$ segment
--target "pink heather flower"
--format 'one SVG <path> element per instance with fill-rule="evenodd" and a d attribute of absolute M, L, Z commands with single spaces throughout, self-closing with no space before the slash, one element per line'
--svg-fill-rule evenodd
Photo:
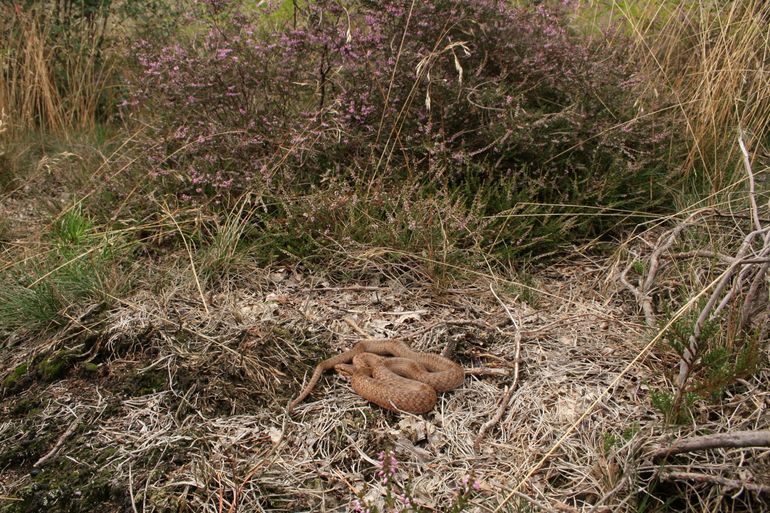
<path fill-rule="evenodd" d="M 461 480 L 462 490 L 462 495 L 468 494 L 472 490 L 479 491 L 481 486 L 479 481 L 475 477 L 472 472 L 470 474 L 466 474 Z"/>
<path fill-rule="evenodd" d="M 229 48 L 220 48 L 222 49 L 218 49 L 216 55 L 217 59 L 225 59 L 233 50 Z"/>
<path fill-rule="evenodd" d="M 371 511 L 361 500 L 357 499 L 352 501 L 351 505 L 353 513 L 371 513 Z"/>
<path fill-rule="evenodd" d="M 381 477 L 391 477 L 395 476 L 398 467 L 398 463 L 394 455 L 389 451 L 383 451 L 379 453 L 378 458 L 379 458 L 378 465 L 381 470 L 377 473 Z"/>

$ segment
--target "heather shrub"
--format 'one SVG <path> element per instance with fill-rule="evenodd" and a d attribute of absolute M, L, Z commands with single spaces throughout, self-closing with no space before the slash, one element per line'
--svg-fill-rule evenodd
<path fill-rule="evenodd" d="M 672 135 L 671 121 L 662 114 L 639 116 L 639 108 L 653 108 L 635 96 L 635 82 L 622 53 L 591 45 L 568 30 L 565 12 L 519 7 L 489 0 L 414 2 L 320 1 L 297 6 L 291 16 L 275 8 L 241 8 L 237 2 L 202 1 L 173 46 L 141 41 L 135 49 L 141 72 L 134 82 L 132 104 L 151 121 L 147 142 L 148 164 L 152 175 L 186 198 L 198 194 L 228 197 L 248 189 L 273 194 L 325 186 L 324 177 L 334 176 L 369 194 L 373 183 L 396 189 L 404 181 L 420 180 L 432 191 L 450 191 L 470 209 L 483 196 L 501 180 L 518 184 L 518 194 L 507 195 L 512 202 L 499 201 L 492 214 L 515 207 L 522 199 L 537 203 L 586 204 L 638 210 L 667 200 L 660 188 Z M 596 232 L 605 228 L 599 217 L 574 233 Z"/>

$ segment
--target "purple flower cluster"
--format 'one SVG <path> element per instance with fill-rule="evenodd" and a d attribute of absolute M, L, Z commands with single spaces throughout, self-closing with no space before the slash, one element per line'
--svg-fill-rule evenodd
<path fill-rule="evenodd" d="M 398 463 L 394 454 L 390 451 L 381 451 L 378 456 L 378 467 L 379 469 L 376 474 L 377 478 L 385 485 L 391 483 L 398 469 Z"/>
<path fill-rule="evenodd" d="M 480 491 L 481 486 L 479 481 L 471 474 L 466 474 L 462 479 L 462 488 L 461 493 L 467 495 L 471 493 L 471 491 Z"/>
<path fill-rule="evenodd" d="M 246 188 L 317 182 L 332 166 L 350 174 L 369 169 L 387 175 L 406 168 L 431 180 L 461 177 L 470 173 L 492 176 L 525 168 L 569 174 L 599 161 L 634 160 L 665 137 L 649 137 L 649 123 L 622 124 L 636 115 L 630 105 L 630 77 L 618 56 L 605 55 L 599 60 L 590 45 L 570 32 L 563 12 L 541 8 L 527 9 L 494 0 L 432 0 L 410 4 L 395 0 L 376 2 L 318 0 L 301 6 L 290 16 L 269 12 L 240 12 L 237 3 L 220 0 L 199 0 L 201 12 L 187 21 L 192 25 L 184 39 L 167 46 L 140 41 L 134 49 L 141 72 L 133 84 L 133 97 L 127 102 L 153 118 L 147 147 L 154 176 L 183 176 L 188 191 L 218 195 L 237 193 Z M 604 104 L 620 104 L 611 113 Z"/>

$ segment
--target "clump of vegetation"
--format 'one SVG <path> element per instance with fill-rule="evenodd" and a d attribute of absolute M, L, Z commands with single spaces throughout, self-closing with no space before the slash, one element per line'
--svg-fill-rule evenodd
<path fill-rule="evenodd" d="M 97 131 L 100 124 L 113 122 L 122 89 L 117 87 L 121 71 L 116 68 L 120 60 L 118 42 L 120 35 L 115 28 L 128 23 L 137 30 L 158 31 L 172 19 L 168 14 L 173 12 L 160 1 L 128 0 L 120 3 L 107 0 L 63 0 L 34 2 L 4 2 L 0 7 L 0 53 L 0 66 L 4 71 L 4 79 L 0 84 L 0 116 L 8 116 L 7 127 L 14 134 L 37 129 L 63 134 L 69 131 Z"/>
<path fill-rule="evenodd" d="M 743 130 L 749 148 L 766 147 L 770 141 L 770 98 L 767 94 L 770 72 L 767 56 L 767 24 L 770 17 L 770 4 L 761 0 L 714 2 L 673 2 L 656 0 L 645 2 L 611 2 L 609 6 L 601 2 L 593 2 L 595 8 L 582 11 L 585 19 L 599 19 L 600 27 L 612 19 L 622 34 L 627 34 L 633 47 L 634 60 L 640 66 L 642 81 L 638 84 L 652 94 L 671 94 L 675 100 L 671 106 L 682 121 L 682 141 L 687 147 L 686 157 L 677 162 L 675 172 L 686 174 L 692 186 L 689 192 L 699 201 L 701 192 L 711 193 L 715 204 L 721 197 L 720 192 L 731 185 L 741 173 L 741 155 L 735 144 L 736 133 Z"/>
<path fill-rule="evenodd" d="M 125 280 L 119 276 L 120 252 L 125 249 L 119 237 L 97 231 L 83 212 L 79 204 L 75 204 L 55 221 L 47 233 L 48 250 L 37 257 L 27 260 L 0 272 L 0 332 L 8 332 L 20 329 L 41 329 L 66 323 L 69 311 L 82 310 L 84 301 L 92 304 L 107 300 L 124 285 Z"/>
<path fill-rule="evenodd" d="M 134 83 L 135 115 L 154 119 L 147 146 L 149 171 L 183 199 L 204 195 L 228 198 L 247 189 L 293 202 L 311 222 L 305 226 L 306 233 L 321 239 L 311 220 L 336 212 L 313 213 L 324 206 L 295 198 L 342 194 L 375 207 L 384 195 L 399 195 L 407 202 L 441 201 L 440 209 L 459 208 L 462 216 L 494 216 L 469 232 L 479 235 L 474 241 L 456 243 L 465 249 L 477 242 L 499 249 L 504 256 L 536 247 L 525 240 L 566 239 L 603 231 L 616 223 L 603 219 L 601 208 L 567 222 L 540 223 L 525 214 L 512 223 L 509 218 L 522 213 L 552 213 L 576 204 L 638 210 L 664 204 L 667 192 L 653 195 L 650 188 L 669 172 L 666 164 L 675 131 L 670 116 L 640 116 L 633 78 L 622 50 L 607 54 L 606 47 L 590 46 L 571 31 L 564 13 L 479 0 L 462 3 L 426 2 L 407 8 L 400 3 L 312 2 L 297 8 L 290 19 L 266 16 L 270 11 L 239 9 L 238 4 L 199 2 L 194 26 L 181 41 L 161 48 L 143 40 L 135 48 L 143 71 Z M 368 217 L 387 225 L 392 211 L 386 208 Z M 406 220 L 399 237 L 408 237 L 413 220 Z M 337 201 L 336 210 L 351 208 Z"/>
<path fill-rule="evenodd" d="M 18 365 L 3 379 L 2 383 L 2 387 L 0 391 L 4 392 L 7 391 L 12 390 L 27 376 L 28 370 L 28 364 L 23 363 Z"/>
<path fill-rule="evenodd" d="M 391 450 L 379 452 L 376 476 L 382 489 L 382 496 L 376 500 L 364 498 L 364 494 L 350 503 L 351 512 L 358 513 L 376 513 L 390 511 L 395 513 L 420 512 L 424 510 L 414 498 L 408 485 L 402 483 L 397 459 Z M 441 510 L 447 513 L 459 513 L 463 511 L 470 505 L 470 500 L 481 490 L 481 484 L 474 474 L 470 473 L 464 476 L 452 502 Z"/>

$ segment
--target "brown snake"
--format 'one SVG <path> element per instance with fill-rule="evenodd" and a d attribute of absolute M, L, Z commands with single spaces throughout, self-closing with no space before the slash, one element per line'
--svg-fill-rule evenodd
<path fill-rule="evenodd" d="M 323 361 L 316 366 L 309 382 L 297 397 L 288 406 L 289 412 L 309 395 L 325 371 L 333 369 L 352 377 L 351 385 L 355 392 L 366 399 L 386 409 L 419 414 L 432 410 L 437 400 L 436 392 L 444 392 L 456 388 L 462 384 L 464 377 L 464 370 L 459 364 L 439 355 L 414 351 L 401 341 L 387 341 L 365 340 L 356 344 L 351 350 Z M 391 356 L 386 358 L 380 355 Z"/>

